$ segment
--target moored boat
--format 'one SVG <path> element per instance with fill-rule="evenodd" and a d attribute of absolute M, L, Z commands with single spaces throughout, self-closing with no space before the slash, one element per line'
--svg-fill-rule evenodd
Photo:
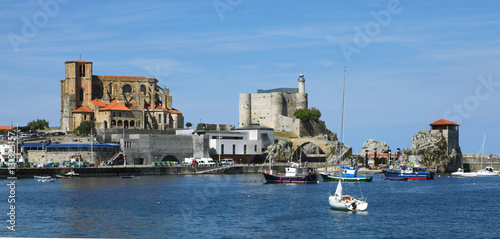
<path fill-rule="evenodd" d="M 338 184 L 334 195 L 330 194 L 328 199 L 330 207 L 335 210 L 347 211 L 351 211 L 355 212 L 360 211 L 365 211 L 368 206 L 366 199 L 362 200 L 364 198 L 357 199 L 355 196 L 345 195 L 343 191 L 342 180 L 338 180 Z M 345 94 L 345 70 L 344 73 L 343 91 L 342 106 L 341 128 L 340 135 L 340 142 L 344 143 L 343 142 L 343 128 L 344 116 Z M 338 155 L 338 162 L 341 162 L 341 158 L 343 154 L 343 147 L 340 147 L 340 151 Z M 342 178 L 343 170 L 339 169 L 339 174 Z"/>
<path fill-rule="evenodd" d="M 391 169 L 381 171 L 383 172 L 386 179 L 388 179 L 400 177 L 406 178 L 410 180 L 423 180 L 434 179 L 435 172 L 427 172 L 428 169 L 425 167 L 409 167 L 405 165 L 401 165 L 401 170 L 397 170 Z"/>
<path fill-rule="evenodd" d="M 357 167 L 339 166 L 342 170 L 342 176 L 336 174 L 330 173 L 322 173 L 320 174 L 324 181 L 337 181 L 341 179 L 345 182 L 371 182 L 374 176 L 370 175 L 358 174 L 358 172 L 359 168 Z"/>
<path fill-rule="evenodd" d="M 459 169 L 458 167 L 457 172 L 455 172 L 451 173 L 452 176 L 457 177 L 477 177 L 478 175 L 477 173 L 469 172 L 465 172 L 464 169 L 460 168 Z"/>
<path fill-rule="evenodd" d="M 483 177 L 484 176 L 500 176 L 500 172 L 498 171 L 494 171 L 493 167 L 489 167 L 489 166 L 484 169 L 480 170 L 476 172 L 477 176 Z"/>
<path fill-rule="evenodd" d="M 300 167 L 298 164 L 294 163 L 290 166 L 285 167 L 285 174 L 280 174 L 272 170 L 267 171 L 263 172 L 263 174 L 266 180 L 266 183 L 318 183 L 318 174 L 311 168 Z"/>

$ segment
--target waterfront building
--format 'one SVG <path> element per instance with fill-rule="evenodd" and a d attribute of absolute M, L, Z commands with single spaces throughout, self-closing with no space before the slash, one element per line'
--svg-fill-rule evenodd
<path fill-rule="evenodd" d="M 209 139 L 209 154 L 214 159 L 232 159 L 237 163 L 258 163 L 263 160 L 261 158 L 265 149 L 271 144 L 275 143 L 274 136 L 274 130 L 271 128 L 254 125 L 247 126 L 228 131 L 197 131 L 194 133 L 207 135 Z"/>
<path fill-rule="evenodd" d="M 176 109 L 172 107 L 172 97 L 168 88 L 158 86 L 158 79 L 141 76 L 93 75 L 93 63 L 89 61 L 78 60 L 65 62 L 65 79 L 61 81 L 61 129 L 71 131 L 79 126 L 82 121 L 90 120 L 94 121 L 97 129 L 118 128 L 147 129 L 155 129 L 159 130 L 184 128 L 184 119 L 182 113 Z"/>
<path fill-rule="evenodd" d="M 12 143 L 7 141 L 1 140 L 0 143 L 0 162 L 8 162 L 10 157 L 11 159 L 12 157 L 12 156 L 15 152 L 15 145 Z"/>

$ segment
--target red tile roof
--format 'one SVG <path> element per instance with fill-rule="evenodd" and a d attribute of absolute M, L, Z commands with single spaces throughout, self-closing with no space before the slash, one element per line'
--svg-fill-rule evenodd
<path fill-rule="evenodd" d="M 169 110 L 166 108 L 158 105 L 155 109 L 156 110 Z"/>
<path fill-rule="evenodd" d="M 93 110 L 86 106 L 82 106 L 73 111 L 73 113 L 93 113 Z"/>
<path fill-rule="evenodd" d="M 13 128 L 14 127 L 8 126 L 0 126 L 0 130 L 8 130 Z"/>
<path fill-rule="evenodd" d="M 132 110 L 122 104 L 118 103 L 117 100 L 112 100 L 107 106 L 100 109 L 101 111 L 105 111 L 109 110 L 112 111 L 130 111 Z"/>
<path fill-rule="evenodd" d="M 101 99 L 95 99 L 91 101 L 94 105 L 101 107 L 99 108 L 107 106 L 106 102 L 105 104 Z"/>
<path fill-rule="evenodd" d="M 178 111 L 178 110 L 174 108 L 168 113 L 177 114 L 182 114 L 182 112 Z"/>
<path fill-rule="evenodd" d="M 461 126 L 458 124 L 444 119 L 440 119 L 436 121 L 428 125 L 431 125 L 429 126 L 442 125 L 448 125 Z"/>

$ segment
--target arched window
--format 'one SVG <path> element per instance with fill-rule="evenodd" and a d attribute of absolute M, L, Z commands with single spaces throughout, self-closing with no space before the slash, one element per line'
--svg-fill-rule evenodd
<path fill-rule="evenodd" d="M 146 86 L 145 85 L 141 85 L 140 88 L 140 92 L 144 95 L 146 95 Z"/>
<path fill-rule="evenodd" d="M 140 121 L 137 121 L 137 125 L 135 126 L 140 127 Z"/>
<path fill-rule="evenodd" d="M 108 125 L 107 126 L 107 121 L 104 121 L 104 128 L 107 129 Z"/>
<path fill-rule="evenodd" d="M 121 127 L 123 124 L 121 120 L 118 120 L 117 125 L 119 127 Z"/>
<path fill-rule="evenodd" d="M 112 83 L 110 83 L 109 86 L 109 94 L 113 94 L 113 90 Z"/>
<path fill-rule="evenodd" d="M 132 120 L 130 122 L 130 127 L 134 127 L 135 126 L 135 122 L 136 121 Z"/>
<path fill-rule="evenodd" d="M 124 123 L 124 127 L 127 128 L 128 128 L 129 124 L 128 120 L 125 120 Z"/>
<path fill-rule="evenodd" d="M 159 123 L 163 122 L 162 121 L 162 115 L 160 114 L 159 113 L 158 118 Z"/>
<path fill-rule="evenodd" d="M 117 121 L 113 120 L 111 122 L 111 128 L 117 127 L 116 126 L 116 122 Z"/>
<path fill-rule="evenodd" d="M 132 88 L 131 85 L 127 84 L 125 85 L 124 85 L 122 89 L 123 93 L 124 94 L 128 94 L 132 92 Z"/>

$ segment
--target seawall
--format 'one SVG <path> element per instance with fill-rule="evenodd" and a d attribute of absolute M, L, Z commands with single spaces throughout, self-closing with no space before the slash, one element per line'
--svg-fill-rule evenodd
<path fill-rule="evenodd" d="M 132 175 L 136 176 L 145 175 L 165 175 L 188 174 L 196 175 L 197 174 L 235 174 L 258 173 L 262 166 L 263 165 L 235 165 L 237 166 L 219 167 L 162 167 L 126 166 L 103 167 L 89 168 L 18 168 L 14 169 L 16 178 L 32 178 L 36 175 L 45 176 L 49 176 L 64 175 L 71 170 L 79 174 L 80 177 L 112 176 L 117 176 Z M 3 167 L 0 171 L 0 178 L 5 178 L 13 176 L 9 174 L 9 169 Z M 273 170 L 284 171 L 284 166 L 277 165 L 272 167 Z M 263 169 L 264 170 L 270 169 L 266 165 Z"/>

